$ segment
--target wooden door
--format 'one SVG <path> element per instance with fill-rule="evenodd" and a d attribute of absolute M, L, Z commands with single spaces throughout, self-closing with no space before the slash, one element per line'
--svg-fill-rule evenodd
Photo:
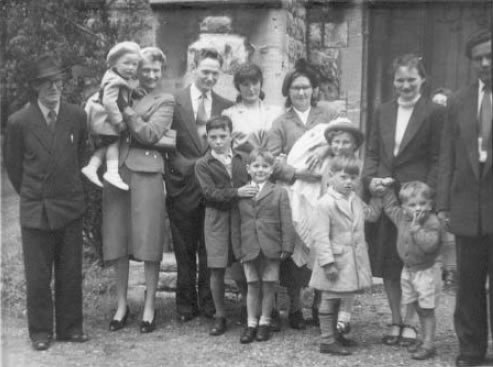
<path fill-rule="evenodd" d="M 492 8 L 491 1 L 430 1 L 421 2 L 415 1 L 404 2 L 388 1 L 374 1 L 368 6 L 369 29 L 368 45 L 367 80 L 367 127 L 371 129 L 371 117 L 376 106 L 385 101 L 392 99 L 394 95 L 392 83 L 392 62 L 395 57 L 407 53 L 415 53 L 422 57 L 428 76 L 427 92 L 430 92 L 439 87 L 444 87 L 455 90 L 471 82 L 473 77 L 469 60 L 465 57 L 465 43 L 469 35 L 480 28 L 491 28 L 492 20 Z"/>

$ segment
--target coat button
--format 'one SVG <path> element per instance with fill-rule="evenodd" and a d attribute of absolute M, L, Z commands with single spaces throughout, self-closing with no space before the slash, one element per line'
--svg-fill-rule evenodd
<path fill-rule="evenodd" d="M 148 151 L 146 151 L 145 154 L 147 156 L 151 153 Z"/>

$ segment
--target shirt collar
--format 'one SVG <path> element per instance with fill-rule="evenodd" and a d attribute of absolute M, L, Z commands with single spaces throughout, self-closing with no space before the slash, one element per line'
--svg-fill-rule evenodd
<path fill-rule="evenodd" d="M 190 90 L 191 92 L 191 96 L 192 100 L 199 100 L 203 93 L 196 87 L 195 83 L 192 83 L 191 86 Z M 207 97 L 207 99 L 211 100 L 211 92 L 210 90 L 205 93 L 205 94 Z"/>
<path fill-rule="evenodd" d="M 44 117 L 47 118 L 49 113 L 51 109 L 50 109 L 41 103 L 38 98 L 37 102 L 40 109 Z M 53 109 L 55 112 L 58 117 L 59 112 L 60 104 L 61 103 L 56 103 L 58 104 Z"/>
<path fill-rule="evenodd" d="M 328 193 L 336 199 L 339 200 L 344 200 L 351 201 L 353 198 L 355 194 L 354 192 L 351 192 L 349 196 L 345 196 L 333 189 L 333 187 L 329 186 L 327 190 L 327 194 Z"/>

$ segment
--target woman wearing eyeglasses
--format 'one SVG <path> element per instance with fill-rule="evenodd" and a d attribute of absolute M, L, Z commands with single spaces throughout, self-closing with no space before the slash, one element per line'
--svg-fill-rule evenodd
<path fill-rule="evenodd" d="M 268 148 L 276 156 L 287 156 L 298 139 L 308 131 L 319 124 L 329 122 L 337 117 L 337 112 L 317 106 L 317 90 L 319 83 L 318 73 L 302 59 L 296 62 L 295 68 L 285 76 L 282 87 L 282 92 L 286 100 L 285 105 L 288 110 L 275 120 L 269 133 Z M 300 293 L 302 288 L 307 286 L 310 278 L 310 271 L 307 267 L 308 255 L 295 251 L 294 256 L 284 261 L 281 265 L 280 283 L 287 288 L 290 301 L 289 314 L 289 324 L 292 329 L 305 329 L 306 325 L 302 312 L 302 307 L 300 299 Z M 314 151 L 312 155 L 307 157 L 308 170 L 297 170 L 293 167 L 286 167 L 287 171 L 290 171 L 291 183 L 296 180 L 317 181 L 321 179 L 320 175 L 315 173 L 315 169 L 323 159 L 320 155 L 320 151 Z"/>

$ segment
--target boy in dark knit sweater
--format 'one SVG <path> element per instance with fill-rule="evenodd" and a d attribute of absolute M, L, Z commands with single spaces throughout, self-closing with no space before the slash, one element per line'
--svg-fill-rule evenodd
<path fill-rule="evenodd" d="M 397 247 L 398 253 L 404 264 L 401 275 L 402 303 L 406 305 L 414 305 L 420 320 L 422 331 L 422 342 L 417 342 L 409 347 L 413 359 L 422 360 L 432 357 L 435 353 L 434 341 L 436 324 L 435 309 L 438 304 L 439 295 L 442 287 L 440 265 L 437 261 L 440 248 L 440 223 L 437 217 L 432 211 L 432 189 L 424 183 L 419 181 L 412 181 L 403 184 L 399 192 L 400 206 L 393 190 L 387 190 L 383 201 L 384 209 L 387 215 L 395 224 L 398 232 L 397 241 Z"/>

